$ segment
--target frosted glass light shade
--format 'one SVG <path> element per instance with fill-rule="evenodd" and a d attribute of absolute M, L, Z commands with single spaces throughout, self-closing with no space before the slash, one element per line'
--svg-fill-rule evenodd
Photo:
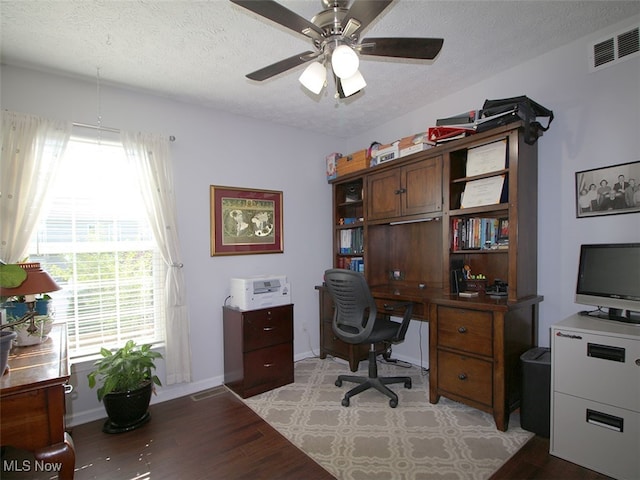
<path fill-rule="evenodd" d="M 366 83 L 362 75 L 359 71 L 356 71 L 355 74 L 350 77 L 345 79 L 341 79 L 341 84 L 344 95 L 348 97 L 357 92 L 366 86 Z"/>
<path fill-rule="evenodd" d="M 340 45 L 332 52 L 331 60 L 333 71 L 338 78 L 345 79 L 351 77 L 357 72 L 359 65 L 359 59 L 357 54 L 353 50 L 353 49 L 346 45 Z"/>
<path fill-rule="evenodd" d="M 320 93 L 325 83 L 326 77 L 326 68 L 320 63 L 316 61 L 311 63 L 304 71 L 299 78 L 301 84 L 316 95 Z"/>

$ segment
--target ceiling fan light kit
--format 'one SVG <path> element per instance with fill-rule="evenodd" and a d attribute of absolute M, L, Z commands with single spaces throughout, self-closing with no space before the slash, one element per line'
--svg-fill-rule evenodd
<path fill-rule="evenodd" d="M 317 95 L 321 92 L 326 82 L 326 68 L 320 62 L 314 61 L 305 69 L 299 78 L 300 83 L 311 92 Z"/>
<path fill-rule="evenodd" d="M 344 97 L 348 97 L 354 94 L 363 89 L 367 85 L 362 75 L 358 70 L 356 73 L 350 77 L 345 79 L 341 79 L 340 83 L 341 83 L 343 94 L 344 92 Z"/>
<path fill-rule="evenodd" d="M 324 9 L 309 21 L 273 0 L 230 0 L 231 2 L 307 37 L 312 42 L 316 52 L 307 51 L 278 62 L 246 75 L 251 80 L 262 81 L 313 60 L 298 79 L 305 88 L 318 95 L 326 84 L 327 64 L 330 60 L 339 98 L 346 98 L 362 90 L 367 85 L 359 70 L 359 55 L 388 57 L 433 60 L 442 48 L 443 40 L 438 38 L 388 38 L 384 37 L 360 39 L 360 33 L 390 5 L 393 0 L 354 0 L 348 8 L 349 0 L 321 0 Z"/>
<path fill-rule="evenodd" d="M 359 61 L 357 54 L 347 45 L 340 45 L 332 52 L 331 59 L 332 69 L 337 76 L 343 80 L 353 76 L 358 71 Z"/>

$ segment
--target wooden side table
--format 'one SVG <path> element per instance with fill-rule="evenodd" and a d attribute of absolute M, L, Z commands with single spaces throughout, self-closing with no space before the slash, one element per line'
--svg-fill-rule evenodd
<path fill-rule="evenodd" d="M 273 389 L 294 382 L 293 345 L 293 304 L 285 305 L 245 311 L 226 306 L 223 306 L 225 385 L 243 398 L 247 398 Z"/>
<path fill-rule="evenodd" d="M 8 362 L 10 369 L 0 380 L 0 437 L 2 445 L 10 446 L 32 452 L 37 462 L 53 464 L 52 469 L 57 471 L 60 479 L 73 479 L 75 464 L 75 452 L 72 439 L 65 430 L 65 394 L 70 376 L 67 346 L 67 333 L 65 324 L 54 324 L 47 340 L 41 344 L 27 347 L 15 347 L 9 357 Z"/>

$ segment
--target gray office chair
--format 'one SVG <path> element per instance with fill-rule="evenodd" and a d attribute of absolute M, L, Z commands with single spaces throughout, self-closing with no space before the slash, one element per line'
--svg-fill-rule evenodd
<path fill-rule="evenodd" d="M 338 387 L 342 386 L 343 381 L 353 382 L 359 384 L 346 393 L 341 403 L 345 406 L 349 406 L 349 398 L 373 387 L 390 398 L 389 405 L 394 409 L 398 403 L 398 396 L 386 385 L 404 382 L 404 388 L 411 388 L 412 382 L 410 377 L 378 377 L 375 344 L 379 342 L 399 343 L 403 341 L 411 318 L 413 306 L 411 302 L 401 302 L 394 304 L 392 309 L 382 315 L 378 314 L 376 305 L 364 276 L 358 272 L 342 269 L 330 269 L 325 272 L 325 283 L 335 305 L 335 310 L 332 324 L 334 332 L 339 339 L 351 344 L 369 344 L 368 366 L 368 377 L 340 375 L 334 384 Z M 402 322 L 391 321 L 389 314 L 396 309 L 404 311 Z"/>

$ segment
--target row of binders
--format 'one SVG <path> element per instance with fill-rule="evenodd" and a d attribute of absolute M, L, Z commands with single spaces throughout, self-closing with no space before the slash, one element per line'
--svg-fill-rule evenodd
<path fill-rule="evenodd" d="M 339 257 L 337 260 L 337 268 L 347 269 L 350 270 L 362 273 L 364 273 L 364 261 L 363 257 Z"/>
<path fill-rule="evenodd" d="M 364 241 L 363 228 L 346 229 L 340 230 L 340 254 L 362 254 L 364 251 Z"/>
<path fill-rule="evenodd" d="M 471 250 L 487 250 L 504 249 L 508 248 L 509 243 L 508 236 L 509 233 L 508 218 L 491 218 L 471 217 L 469 218 L 454 218 L 452 221 L 452 251 Z"/>

